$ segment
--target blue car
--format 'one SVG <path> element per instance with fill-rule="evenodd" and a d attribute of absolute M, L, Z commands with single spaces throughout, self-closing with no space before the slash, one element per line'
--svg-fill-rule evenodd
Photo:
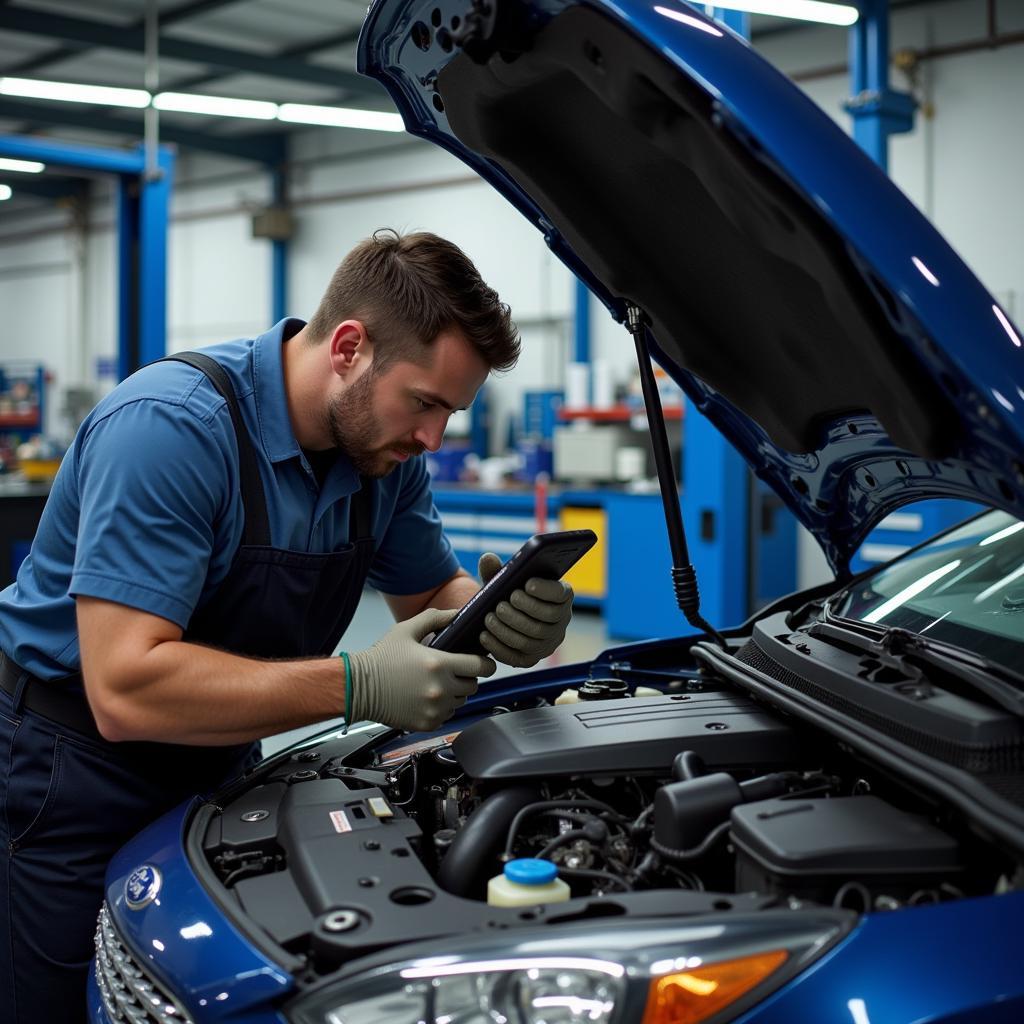
<path fill-rule="evenodd" d="M 820 110 L 733 34 L 675 0 L 376 0 L 359 39 L 359 67 L 386 87 L 411 131 L 456 154 L 512 203 L 623 325 L 623 342 L 653 356 L 822 545 L 835 581 L 779 600 L 748 621 L 717 632 L 701 620 L 673 505 L 674 482 L 663 472 L 678 591 L 696 633 L 680 618 L 680 635 L 608 650 L 594 661 L 488 683 L 438 734 L 403 736 L 371 722 L 317 737 L 270 758 L 225 789 L 185 804 L 124 846 L 110 865 L 89 999 L 93 1021 L 276 1024 L 593 1024 L 1018 1022 L 1024 1019 L 1024 361 L 1020 331 L 922 215 Z M 897 507 L 934 497 L 974 501 L 985 510 L 881 567 L 853 576 L 849 561 L 868 533 Z M 493 879 L 522 896 L 516 906 L 486 894 Z"/>

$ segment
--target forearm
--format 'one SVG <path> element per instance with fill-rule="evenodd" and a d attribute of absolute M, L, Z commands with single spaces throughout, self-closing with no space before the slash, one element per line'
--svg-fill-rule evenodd
<path fill-rule="evenodd" d="M 411 618 L 427 609 L 436 609 L 447 610 L 461 608 L 480 588 L 479 582 L 460 568 L 455 575 L 435 589 L 414 594 L 402 595 L 384 595 L 395 619 L 400 622 Z"/>
<path fill-rule="evenodd" d="M 473 577 L 461 571 L 441 587 L 428 602 L 427 606 L 442 609 L 462 608 L 480 589 L 480 583 Z"/>
<path fill-rule="evenodd" d="M 101 707 L 92 701 L 100 729 L 109 739 L 120 741 L 144 740 L 199 745 L 224 745 L 245 742 L 343 715 L 345 710 L 345 671 L 341 658 L 271 661 L 251 659 L 191 643 L 171 640 L 157 644 L 134 663 L 130 678 L 124 678 L 116 688 L 105 687 Z M 86 671 L 86 687 L 89 692 L 89 677 Z"/>

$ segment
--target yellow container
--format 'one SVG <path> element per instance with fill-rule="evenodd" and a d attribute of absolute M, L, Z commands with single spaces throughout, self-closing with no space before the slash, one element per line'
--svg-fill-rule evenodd
<path fill-rule="evenodd" d="M 487 889 L 487 903 L 492 906 L 512 907 L 529 906 L 567 901 L 570 897 L 570 888 L 567 883 L 557 877 L 557 867 L 549 861 L 536 858 L 522 858 L 506 863 L 503 874 L 490 878 Z"/>
<path fill-rule="evenodd" d="M 25 479 L 32 482 L 41 482 L 53 480 L 61 464 L 61 459 L 55 459 L 24 459 L 19 461 L 18 467 Z"/>
<path fill-rule="evenodd" d="M 597 542 L 574 566 L 567 571 L 564 577 L 578 596 L 603 600 L 607 592 L 606 559 L 607 515 L 603 508 L 579 507 L 568 506 L 561 509 L 559 519 L 559 530 L 591 529 L 597 536 Z"/>

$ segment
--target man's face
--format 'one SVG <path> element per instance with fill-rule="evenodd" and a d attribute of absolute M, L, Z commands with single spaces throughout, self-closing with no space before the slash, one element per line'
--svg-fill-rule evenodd
<path fill-rule="evenodd" d="M 335 446 L 346 454 L 360 473 L 372 477 L 383 477 L 411 456 L 439 449 L 451 412 L 468 407 L 488 375 L 488 365 L 460 332 L 443 332 L 428 349 L 425 363 L 396 361 L 380 372 L 374 372 L 372 363 L 341 392 L 332 396 L 326 411 L 327 426 Z"/>

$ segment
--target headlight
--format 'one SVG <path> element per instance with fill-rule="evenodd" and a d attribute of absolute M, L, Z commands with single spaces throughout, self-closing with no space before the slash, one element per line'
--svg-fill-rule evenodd
<path fill-rule="evenodd" d="M 603 921 L 599 931 L 591 924 L 504 933 L 504 942 L 463 936 L 450 942 L 459 951 L 443 956 L 415 956 L 421 947 L 405 947 L 401 952 L 413 954 L 400 961 L 359 971 L 348 967 L 342 977 L 323 983 L 288 1007 L 287 1017 L 298 1024 L 698 1024 L 709 1018 L 727 1019 L 748 1008 L 804 969 L 849 930 L 853 917 L 839 912 L 774 911 L 670 927 L 655 919 Z"/>
<path fill-rule="evenodd" d="M 562 958 L 472 962 L 456 965 L 467 973 L 444 975 L 444 965 L 410 967 L 398 973 L 404 983 L 399 991 L 368 992 L 361 998 L 326 999 L 319 1019 L 334 1024 L 412 1024 L 428 1021 L 474 1024 L 493 1024 L 498 1021 L 545 1021 L 549 1024 L 574 1024 L 585 1021 L 607 1024 L 621 994 L 623 970 L 616 965 L 608 965 L 608 972 L 586 958 Z"/>

